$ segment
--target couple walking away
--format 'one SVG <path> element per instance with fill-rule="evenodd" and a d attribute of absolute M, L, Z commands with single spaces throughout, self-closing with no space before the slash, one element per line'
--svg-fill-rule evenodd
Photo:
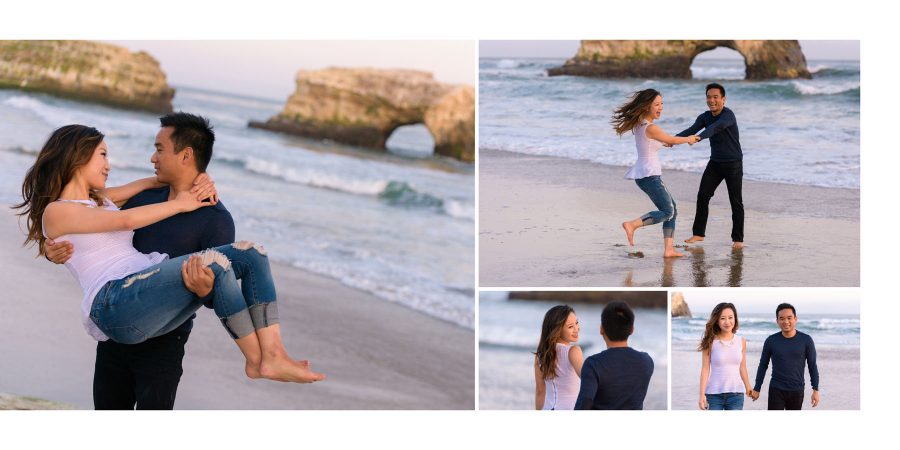
<path fill-rule="evenodd" d="M 719 84 L 713 83 L 706 86 L 706 99 L 709 110 L 698 117 L 693 125 L 674 136 L 666 134 L 654 121 L 660 118 L 663 110 L 662 94 L 652 88 L 634 93 L 629 102 L 615 109 L 611 123 L 619 136 L 630 130 L 634 134 L 638 158 L 626 175 L 625 179 L 633 179 L 640 189 L 645 192 L 658 209 L 622 224 L 630 245 L 634 246 L 634 234 L 637 228 L 663 222 L 664 257 L 680 257 L 685 255 L 674 249 L 674 233 L 677 214 L 676 202 L 661 179 L 662 171 L 658 153 L 663 148 L 683 144 L 692 145 L 704 139 L 710 139 L 711 156 L 702 176 L 697 197 L 697 204 L 692 237 L 684 241 L 690 244 L 704 240 L 709 210 L 709 202 L 720 183 L 724 180 L 726 184 L 732 211 L 732 233 L 733 249 L 743 248 L 743 229 L 744 215 L 742 199 L 742 154 L 736 117 L 730 109 L 725 107 L 725 88 Z"/>
<path fill-rule="evenodd" d="M 582 351 L 576 343 L 579 337 L 580 327 L 575 311 L 567 305 L 559 305 L 548 310 L 543 320 L 541 336 L 534 359 L 535 391 L 535 408 L 539 410 L 591 410 L 642 410 L 654 366 L 653 361 L 647 353 L 637 351 L 628 346 L 628 338 L 634 333 L 634 313 L 625 302 L 616 301 L 607 304 L 602 313 L 600 332 L 607 346 L 606 350 L 584 359 Z"/>
<path fill-rule="evenodd" d="M 83 289 L 82 322 L 89 335 L 98 341 L 94 380 L 94 405 L 98 409 L 172 409 L 182 370 L 182 359 L 195 311 L 205 305 L 212 308 L 244 356 L 247 377 L 306 383 L 322 380 L 324 375 L 311 371 L 308 361 L 292 360 L 282 344 L 276 304 L 276 294 L 266 253 L 261 246 L 249 242 L 229 243 L 234 240 L 234 225 L 230 214 L 218 200 L 213 184 L 205 172 L 212 155 L 214 132 L 206 119 L 183 112 L 162 116 L 151 159 L 157 175 L 118 187 L 105 187 L 109 172 L 108 149 L 103 134 L 94 128 L 81 125 L 66 125 L 53 132 L 24 178 L 22 190 L 24 201 L 16 206 L 27 219 L 27 243 L 38 243 L 38 253 L 57 263 L 64 263 Z"/>
<path fill-rule="evenodd" d="M 808 366 L 813 391 L 811 405 L 815 408 L 819 402 L 819 376 L 816 361 L 815 344 L 809 335 L 796 330 L 796 311 L 792 305 L 785 303 L 778 305 L 776 312 L 777 323 L 781 331 L 768 337 L 763 346 L 756 377 L 755 386 L 751 389 L 746 364 L 746 340 L 737 334 L 739 323 L 736 307 L 731 303 L 719 303 L 713 310 L 707 322 L 698 350 L 702 352 L 702 365 L 700 379 L 700 393 L 698 405 L 701 410 L 742 410 L 745 395 L 757 401 L 771 359 L 772 365 L 772 377 L 769 384 L 768 410 L 801 410 L 804 394 L 804 366 Z"/>

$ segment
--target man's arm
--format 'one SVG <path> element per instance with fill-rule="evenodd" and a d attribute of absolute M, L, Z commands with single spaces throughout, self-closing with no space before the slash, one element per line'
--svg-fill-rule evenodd
<path fill-rule="evenodd" d="M 770 339 L 765 340 L 757 371 L 755 384 L 753 390 L 758 393 L 761 389 L 762 385 L 764 381 L 770 359 L 772 354 Z"/>
<path fill-rule="evenodd" d="M 680 137 L 685 137 L 697 134 L 698 131 L 704 128 L 704 124 L 702 120 L 702 114 L 696 119 L 694 124 L 688 128 L 674 135 Z"/>
<path fill-rule="evenodd" d="M 598 376 L 595 369 L 593 360 L 586 360 L 582 367 L 580 388 L 574 410 L 588 410 L 593 409 L 593 401 L 598 389 Z"/>
<path fill-rule="evenodd" d="M 729 110 L 723 110 L 716 120 L 711 123 L 703 132 L 699 134 L 701 139 L 706 139 L 735 124 L 736 124 L 736 118 L 733 112 Z"/>
<path fill-rule="evenodd" d="M 818 391 L 819 389 L 819 376 L 816 359 L 816 349 L 813 341 L 810 337 L 806 349 L 806 357 L 810 378 L 811 385 L 813 390 Z"/>

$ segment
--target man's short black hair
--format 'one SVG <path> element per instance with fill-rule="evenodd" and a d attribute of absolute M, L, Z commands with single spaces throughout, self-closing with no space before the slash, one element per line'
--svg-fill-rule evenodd
<path fill-rule="evenodd" d="M 790 304 L 786 303 L 782 303 L 777 306 L 776 311 L 776 318 L 778 317 L 778 313 L 782 310 L 787 309 L 791 309 L 794 317 L 797 317 L 796 311 L 794 307 Z"/>
<path fill-rule="evenodd" d="M 722 97 L 726 97 L 725 89 L 721 84 L 717 83 L 711 83 L 706 86 L 705 93 L 707 93 L 711 89 L 719 89 Z"/>
<path fill-rule="evenodd" d="M 174 143 L 174 152 L 179 153 L 188 147 L 192 147 L 198 171 L 204 173 L 211 159 L 215 137 L 212 127 L 207 119 L 203 117 L 183 112 L 177 112 L 168 114 L 159 118 L 161 127 L 174 127 L 171 138 Z"/>
<path fill-rule="evenodd" d="M 633 312 L 626 302 L 619 301 L 615 301 L 606 305 L 601 316 L 601 324 L 607 337 L 611 341 L 618 342 L 627 340 L 632 331 L 635 317 Z"/>

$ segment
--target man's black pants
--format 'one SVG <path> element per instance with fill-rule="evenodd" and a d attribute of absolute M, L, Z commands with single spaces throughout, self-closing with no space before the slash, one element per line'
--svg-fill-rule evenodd
<path fill-rule="evenodd" d="M 801 409 L 804 397 L 804 391 L 787 391 L 774 388 L 770 386 L 769 388 L 768 403 L 768 410 L 799 410 Z"/>
<path fill-rule="evenodd" d="M 735 242 L 744 242 L 744 212 L 742 200 L 742 161 L 726 162 L 709 161 L 702 176 L 698 193 L 696 211 L 692 233 L 696 236 L 705 236 L 705 232 L 709 213 L 709 202 L 716 190 L 723 180 L 725 181 L 731 206 L 732 216 L 732 226 L 731 239 Z"/>
<path fill-rule="evenodd" d="M 173 410 L 177 388 L 182 374 L 182 360 L 184 356 L 184 347 L 191 332 L 176 330 L 167 334 L 136 344 L 129 345 L 117 343 L 109 340 L 98 343 L 96 357 L 93 387 L 94 408 L 98 410 L 130 410 L 136 408 L 140 410 Z"/>

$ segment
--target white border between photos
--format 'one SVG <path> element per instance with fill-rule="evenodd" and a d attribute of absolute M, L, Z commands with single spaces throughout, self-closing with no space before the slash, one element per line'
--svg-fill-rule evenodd
<path fill-rule="evenodd" d="M 205 448 L 250 448 L 279 445 L 300 448 L 370 447 L 421 448 L 497 447 L 502 448 L 547 448 L 560 445 L 677 448 L 718 445 L 734 448 L 795 445 L 829 448 L 858 446 L 862 438 L 892 440 L 897 361 L 896 334 L 891 320 L 897 316 L 896 262 L 898 253 L 896 222 L 898 147 L 892 135 L 897 104 L 896 25 L 892 15 L 877 7 L 864 8 L 860 3 L 821 1 L 813 4 L 767 0 L 741 3 L 670 1 L 623 2 L 469 1 L 443 2 L 384 0 L 377 2 L 290 2 L 263 0 L 241 4 L 159 1 L 136 3 L 88 1 L 17 3 L 4 5 L 0 21 L 0 38 L 165 39 L 550 39 L 607 38 L 630 39 L 702 38 L 835 39 L 861 40 L 862 92 L 861 257 L 862 374 L 861 411 L 786 414 L 747 412 L 736 418 L 683 411 L 556 413 L 478 411 L 474 412 L 236 411 L 151 413 L 61 412 L 0 412 L 0 434 L 5 448 L 33 448 L 88 445 L 92 447 L 173 448 L 201 445 Z M 3 365 L 23 362 L 0 361 L 0 377 Z"/>

